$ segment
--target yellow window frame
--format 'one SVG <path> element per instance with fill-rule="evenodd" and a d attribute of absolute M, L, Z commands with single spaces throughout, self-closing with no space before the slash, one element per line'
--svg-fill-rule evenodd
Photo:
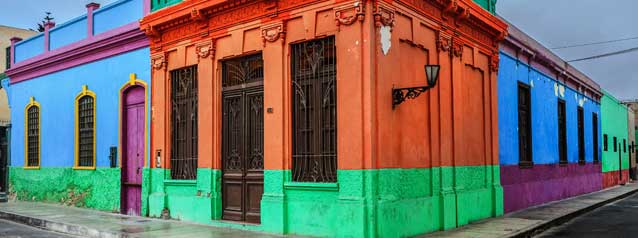
<path fill-rule="evenodd" d="M 23 169 L 31 169 L 35 170 L 40 169 L 41 159 L 41 108 L 39 102 L 35 101 L 34 97 L 30 97 L 29 103 L 25 106 L 25 110 L 24 133 L 25 134 L 24 139 L 24 162 Z M 38 166 L 28 166 L 28 155 L 29 151 L 28 146 L 28 130 L 29 132 L 28 123 L 28 112 L 31 107 L 38 107 L 38 149 L 37 153 L 38 157 Z"/>
<path fill-rule="evenodd" d="M 73 169 L 80 170 L 95 170 L 96 166 L 96 140 L 97 134 L 96 127 L 97 123 L 96 118 L 96 109 L 97 107 L 96 94 L 92 91 L 88 89 L 87 85 L 83 85 L 82 90 L 75 98 L 75 126 L 74 151 L 75 155 L 74 161 L 74 165 Z M 92 154 L 93 161 L 92 166 L 79 166 L 79 100 L 85 96 L 91 96 L 93 100 L 93 156 Z"/>

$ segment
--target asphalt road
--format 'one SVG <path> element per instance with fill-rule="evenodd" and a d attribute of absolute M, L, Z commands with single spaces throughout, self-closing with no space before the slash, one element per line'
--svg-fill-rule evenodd
<path fill-rule="evenodd" d="M 562 237 L 583 237 L 602 238 L 606 237 L 621 238 L 625 237 L 630 238 L 634 238 L 638 237 L 638 193 L 634 195 L 604 206 L 574 219 L 569 222 L 557 227 L 555 227 L 537 236 L 537 238 Z"/>
<path fill-rule="evenodd" d="M 70 236 L 48 231 L 43 230 L 24 225 L 5 220 L 0 219 L 0 237 L 5 238 L 71 238 L 75 236 Z"/>

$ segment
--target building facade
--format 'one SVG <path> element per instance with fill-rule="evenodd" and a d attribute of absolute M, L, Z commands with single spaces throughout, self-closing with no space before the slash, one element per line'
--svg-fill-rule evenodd
<path fill-rule="evenodd" d="M 10 51 L 11 45 L 11 37 L 20 37 L 24 38 L 36 34 L 36 32 L 29 30 L 0 25 L 0 82 L 6 78 L 5 72 L 10 66 L 10 59 L 11 55 Z M 0 83 L 0 127 L 5 127 L 10 123 L 10 110 L 8 104 L 8 99 L 6 91 L 3 87 L 2 83 Z M 1 131 L 4 128 L 0 128 Z"/>
<path fill-rule="evenodd" d="M 149 199 L 149 215 L 277 233 L 321 236 L 384 237 L 410 236 L 460 226 L 473 221 L 502 214 L 502 191 L 499 183 L 496 78 L 498 66 L 498 43 L 505 35 L 505 25 L 487 11 L 468 0 L 396 1 L 210 1 L 196 0 L 179 3 L 145 17 L 140 26 L 150 38 L 152 71 L 151 188 Z M 424 65 L 439 65 L 439 81 L 425 92 L 405 88 L 427 85 Z M 226 221 L 248 222 L 256 225 L 243 225 Z"/>
<path fill-rule="evenodd" d="M 500 46 L 501 52 L 498 80 L 499 155 L 501 182 L 504 194 L 504 211 L 509 212 L 602 189 L 602 179 L 600 159 L 600 99 L 602 93 L 598 84 L 559 58 L 529 36 L 510 24 L 508 28 L 509 34 Z"/>
<path fill-rule="evenodd" d="M 139 28 L 138 20 L 151 10 L 148 2 L 141 0 L 121 0 L 101 8 L 97 3 L 88 3 L 86 14 L 56 26 L 53 22 L 47 23 L 44 32 L 27 39 L 12 38 L 11 68 L 6 72 L 10 79 L 8 87 L 12 112 L 10 178 L 10 193 L 20 200 L 53 202 L 77 206 L 136 215 L 147 213 L 148 175 L 149 140 L 150 108 L 150 69 L 148 39 Z"/>
<path fill-rule="evenodd" d="M 628 128 L 628 122 L 627 117 L 628 111 L 626 106 L 621 103 L 611 94 L 605 93 L 601 101 L 602 121 L 602 132 L 603 136 L 602 147 L 602 157 L 603 187 L 605 188 L 620 184 L 625 184 L 629 179 L 629 170 L 630 166 L 629 159 L 629 154 L 627 150 Z"/>
<path fill-rule="evenodd" d="M 628 104 L 624 104 L 627 105 L 628 117 L 628 127 L 627 125 L 628 133 L 627 142 L 628 150 L 627 148 L 628 153 L 628 157 L 630 164 L 630 180 L 637 180 L 637 164 L 635 150 L 635 145 L 636 141 L 635 134 L 636 133 L 635 126 L 636 126 L 635 117 L 636 113 Z"/>
<path fill-rule="evenodd" d="M 623 102 L 623 104 L 627 105 L 628 111 L 629 112 L 628 125 L 630 133 L 629 136 L 631 141 L 629 150 L 631 154 L 630 159 L 633 168 L 635 177 L 631 178 L 635 180 L 638 179 L 638 166 L 635 165 L 638 164 L 637 146 L 636 144 L 638 141 L 638 100 L 628 100 Z"/>

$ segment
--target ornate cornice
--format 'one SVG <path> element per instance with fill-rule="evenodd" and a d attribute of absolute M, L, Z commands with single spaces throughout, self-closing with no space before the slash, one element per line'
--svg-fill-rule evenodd
<path fill-rule="evenodd" d="M 210 32 L 214 32 L 231 26 L 248 22 L 261 18 L 268 17 L 275 17 L 286 11 L 297 9 L 320 1 L 314 0 L 236 0 L 220 1 L 198 0 L 189 0 L 166 8 L 146 16 L 139 22 L 142 29 L 147 35 L 153 39 L 152 43 L 152 51 L 162 50 L 160 45 L 170 45 L 184 39 L 194 39 L 192 38 L 207 36 Z"/>
<path fill-rule="evenodd" d="M 397 5 L 397 4 L 417 12 L 428 19 L 439 24 L 440 29 L 449 32 L 455 36 L 477 43 L 479 47 L 485 51 L 489 52 L 498 47 L 498 42 L 504 38 L 507 33 L 507 25 L 502 21 L 485 10 L 470 0 L 431 0 L 427 1 L 421 0 L 378 0 L 376 1 L 386 2 L 390 4 Z"/>
<path fill-rule="evenodd" d="M 265 47 L 267 42 L 273 43 L 280 39 L 283 45 L 285 42 L 285 35 L 286 31 L 285 28 L 285 24 L 282 22 L 278 22 L 276 23 L 275 23 L 263 26 L 260 28 L 261 32 L 261 36 Z"/>
<path fill-rule="evenodd" d="M 365 18 L 365 3 L 360 1 L 356 1 L 354 5 L 346 5 L 335 8 L 335 22 L 337 26 L 344 25 L 350 25 L 354 23 L 354 22 L 358 20 L 362 23 Z"/>

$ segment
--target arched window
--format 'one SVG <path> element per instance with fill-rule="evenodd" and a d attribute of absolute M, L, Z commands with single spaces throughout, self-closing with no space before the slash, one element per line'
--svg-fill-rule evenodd
<path fill-rule="evenodd" d="M 75 169 L 95 169 L 95 125 L 96 108 L 95 105 L 95 93 L 88 90 L 85 84 L 81 93 L 76 98 L 76 123 L 75 130 L 76 128 L 75 143 Z"/>
<path fill-rule="evenodd" d="M 25 160 L 24 169 L 38 169 L 40 166 L 40 107 L 39 103 L 35 101 L 33 97 L 31 97 L 30 101 L 25 108 Z"/>

